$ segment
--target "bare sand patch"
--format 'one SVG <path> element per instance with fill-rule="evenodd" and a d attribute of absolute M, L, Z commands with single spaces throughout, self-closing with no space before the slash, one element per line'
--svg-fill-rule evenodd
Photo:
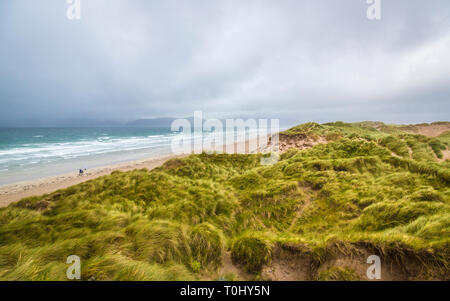
<path fill-rule="evenodd" d="M 231 255 L 229 251 L 225 251 L 222 255 L 222 265 L 216 272 L 211 275 L 208 275 L 204 278 L 207 280 L 214 280 L 230 275 L 234 275 L 238 281 L 246 281 L 253 280 L 254 276 L 244 271 L 242 267 L 234 264 L 231 258 Z"/>
<path fill-rule="evenodd" d="M 450 150 L 446 149 L 448 150 L 444 150 L 442 151 L 443 155 L 443 158 L 440 160 L 443 161 L 450 160 Z"/>
<path fill-rule="evenodd" d="M 450 122 L 441 122 L 443 123 L 438 123 L 414 125 L 410 125 L 402 127 L 400 127 L 400 129 L 406 132 L 412 133 L 415 134 L 420 134 L 426 136 L 432 137 L 436 137 L 449 130 L 450 130 Z"/>

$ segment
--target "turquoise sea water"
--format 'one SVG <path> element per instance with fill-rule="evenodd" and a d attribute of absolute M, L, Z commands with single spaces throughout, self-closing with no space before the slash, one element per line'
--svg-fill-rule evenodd
<path fill-rule="evenodd" d="M 172 153 L 172 139 L 181 137 L 193 144 L 198 145 L 214 139 L 212 133 L 205 132 L 199 137 L 198 132 L 191 136 L 177 132 L 173 132 L 167 129 L 120 127 L 110 128 L 0 128 L 0 185 L 8 184 L 68 173 L 78 173 L 79 169 L 86 169 L 114 164 L 129 161 L 171 155 Z M 223 139 L 217 145 L 230 144 L 228 140 L 231 136 L 234 142 L 239 142 L 249 138 L 249 136 L 242 136 L 243 132 L 228 131 L 222 133 Z M 252 131 L 252 136 L 256 133 Z"/>
<path fill-rule="evenodd" d="M 126 127 L 122 128 L 0 128 L 0 185 L 71 172 L 76 172 L 80 168 L 90 168 L 132 160 L 161 155 L 170 154 L 171 139 L 178 134 L 166 129 L 134 128 Z"/>

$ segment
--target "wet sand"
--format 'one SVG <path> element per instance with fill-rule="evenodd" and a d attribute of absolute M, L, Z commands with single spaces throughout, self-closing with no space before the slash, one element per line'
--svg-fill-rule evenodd
<path fill-rule="evenodd" d="M 146 168 L 150 170 L 163 164 L 167 160 L 175 156 L 166 156 L 137 161 L 133 161 L 102 167 L 86 170 L 84 174 L 81 176 L 76 172 L 40 179 L 0 186 L 0 207 L 6 206 L 23 198 L 37 195 L 41 195 L 53 192 L 57 190 L 65 188 L 102 176 L 107 175 L 116 170 L 125 171 Z"/>
<path fill-rule="evenodd" d="M 108 175 L 115 170 L 124 171 L 146 168 L 150 170 L 160 166 L 166 161 L 172 158 L 181 157 L 173 155 L 165 155 L 167 156 L 154 157 L 146 159 L 133 161 L 86 170 L 82 176 L 78 175 L 78 170 L 71 173 L 54 176 L 30 181 L 22 182 L 0 186 L 0 207 L 8 206 L 10 203 L 18 201 L 25 197 L 36 196 L 51 193 L 57 190 L 66 188 L 98 177 Z M 234 144 L 234 151 L 238 153 L 254 153 L 264 148 L 257 147 L 257 138 L 250 140 L 252 144 L 248 141 L 244 142 L 239 142 Z M 210 151 L 225 152 L 227 146 L 210 147 Z"/>

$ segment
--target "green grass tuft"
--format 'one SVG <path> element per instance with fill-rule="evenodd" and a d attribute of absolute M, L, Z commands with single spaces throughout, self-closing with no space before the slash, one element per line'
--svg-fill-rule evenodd
<path fill-rule="evenodd" d="M 358 247 L 368 248 L 394 258 L 416 258 L 425 263 L 424 271 L 431 274 L 435 271 L 448 271 L 450 263 L 450 164 L 437 160 L 450 143 L 448 131 L 435 138 L 404 132 L 405 127 L 373 122 L 350 123 L 337 122 L 324 124 L 309 123 L 295 127 L 283 133 L 289 139 L 309 137 L 328 141 L 305 150 L 292 149 L 282 154 L 279 162 L 270 166 L 260 166 L 261 155 L 200 154 L 171 160 L 151 171 L 144 169 L 125 172 L 117 172 L 45 195 L 27 198 L 0 210 L 0 280 L 66 280 L 67 256 L 78 255 L 82 262 L 82 280 L 195 280 L 220 268 L 225 252 L 231 251 L 233 261 L 243 266 L 247 272 L 256 274 L 273 260 L 275 245 L 281 245 L 298 252 L 310 253 L 320 266 L 330 252 Z M 320 273 L 318 280 L 356 280 L 350 271 L 336 267 Z"/>

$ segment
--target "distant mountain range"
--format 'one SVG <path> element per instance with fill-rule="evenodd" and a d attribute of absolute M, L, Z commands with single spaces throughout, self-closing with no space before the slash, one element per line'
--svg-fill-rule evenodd
<path fill-rule="evenodd" d="M 160 118 L 139 119 L 127 122 L 111 120 L 87 119 L 73 119 L 61 121 L 51 122 L 44 121 L 38 120 L 32 120 L 24 122 L 19 122 L 16 124 L 0 124 L 0 128 L 14 128 L 16 127 L 21 128 L 58 127 L 67 127 L 71 128 L 82 127 L 137 127 L 160 128 L 170 128 L 173 121 L 177 119 L 173 117 L 166 117 Z M 193 117 L 189 117 L 185 119 L 187 119 L 193 123 Z"/>
<path fill-rule="evenodd" d="M 143 127 L 162 128 L 170 128 L 174 120 L 179 119 L 177 118 L 170 117 L 166 117 L 164 118 L 140 119 L 138 119 L 124 124 L 125 126 L 138 127 Z M 194 118 L 192 117 L 185 118 L 192 123 L 193 123 Z"/>
<path fill-rule="evenodd" d="M 75 119 L 53 122 L 48 122 L 40 120 L 32 120 L 15 124 L 4 125 L 0 123 L 0 128 L 29 127 L 134 127 L 157 128 L 170 128 L 174 120 L 179 119 L 174 117 L 163 117 L 161 118 L 143 118 L 127 122 L 111 120 L 87 119 Z M 281 121 L 280 126 L 286 128 L 291 125 L 290 123 Z M 192 126 L 194 123 L 194 117 L 186 117 L 185 119 L 189 120 Z M 231 119 L 239 119 L 248 120 L 248 117 L 235 117 Z M 224 126 L 226 123 L 226 119 L 220 119 Z"/>

